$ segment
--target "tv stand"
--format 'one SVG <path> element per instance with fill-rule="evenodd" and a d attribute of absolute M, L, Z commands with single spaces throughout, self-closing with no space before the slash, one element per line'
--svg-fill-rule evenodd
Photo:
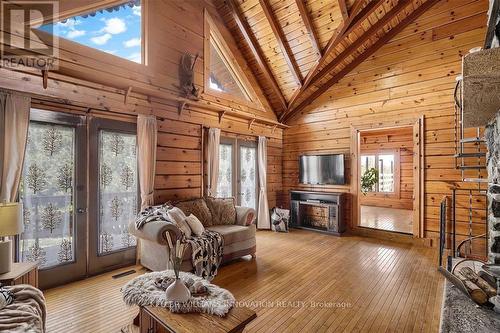
<path fill-rule="evenodd" d="M 339 236 L 346 230 L 346 225 L 344 217 L 345 193 L 312 192 L 306 191 L 290 191 L 291 227 L 322 232 Z M 306 214 L 309 209 L 322 212 L 323 221 L 319 223 Z"/>

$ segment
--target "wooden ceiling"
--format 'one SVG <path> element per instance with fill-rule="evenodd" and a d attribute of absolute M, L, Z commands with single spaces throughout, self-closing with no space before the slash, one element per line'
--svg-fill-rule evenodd
<path fill-rule="evenodd" d="M 237 41 L 239 47 L 280 120 L 285 122 L 308 105 L 381 47 L 439 0 L 214 0 L 215 3 L 227 26 Z"/>

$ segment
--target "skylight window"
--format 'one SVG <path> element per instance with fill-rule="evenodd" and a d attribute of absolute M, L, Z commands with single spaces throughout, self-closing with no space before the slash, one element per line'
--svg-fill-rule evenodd
<path fill-rule="evenodd" d="M 139 63 L 143 63 L 142 54 L 142 13 L 140 0 L 135 0 L 131 1 L 127 1 L 122 4 L 98 10 L 97 11 L 68 18 L 59 22 L 42 26 L 40 29 L 46 32 L 51 33 L 57 36 L 134 62 Z"/>

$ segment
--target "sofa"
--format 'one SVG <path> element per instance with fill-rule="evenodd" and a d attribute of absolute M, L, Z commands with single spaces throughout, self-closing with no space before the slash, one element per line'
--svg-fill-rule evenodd
<path fill-rule="evenodd" d="M 219 214 L 207 204 L 207 198 L 196 199 L 178 202 L 170 204 L 181 209 L 186 215 L 193 214 L 200 220 L 205 228 L 220 233 L 224 239 L 224 243 L 222 263 L 226 263 L 237 258 L 250 255 L 255 259 L 256 247 L 256 228 L 255 224 L 256 216 L 256 211 L 252 208 L 238 206 L 234 206 L 235 214 L 235 221 L 229 221 L 225 219 L 222 222 Z M 139 256 L 141 265 L 153 271 L 161 271 L 170 268 L 169 259 L 169 251 L 166 234 L 169 233 L 174 243 L 177 239 L 182 239 L 183 233 L 176 224 L 163 221 L 153 221 L 145 224 L 141 229 L 137 230 L 133 221 L 129 226 L 129 232 L 140 239 L 139 244 Z M 193 270 L 191 262 L 192 249 L 189 244 L 184 253 L 181 270 L 189 272 Z"/>

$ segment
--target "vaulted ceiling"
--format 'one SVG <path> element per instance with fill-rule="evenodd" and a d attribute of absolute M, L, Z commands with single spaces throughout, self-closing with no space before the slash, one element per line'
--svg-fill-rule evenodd
<path fill-rule="evenodd" d="M 381 47 L 439 0 L 214 0 L 216 5 L 226 24 L 237 41 L 239 47 L 280 120 L 285 121 L 308 105 Z"/>

